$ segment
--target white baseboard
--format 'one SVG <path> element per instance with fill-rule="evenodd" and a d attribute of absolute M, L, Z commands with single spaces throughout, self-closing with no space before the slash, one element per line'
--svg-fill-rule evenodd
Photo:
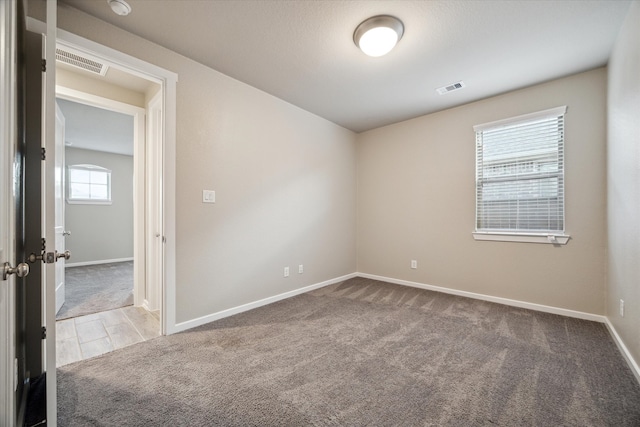
<path fill-rule="evenodd" d="M 628 349 L 617 332 L 617 331 L 613 325 L 610 321 L 608 317 L 605 317 L 605 323 L 616 344 L 636 378 L 640 384 L 640 367 L 633 357 Z"/>
<path fill-rule="evenodd" d="M 357 276 L 356 272 L 343 276 L 339 277 L 291 291 L 228 309 L 187 321 L 178 323 L 167 331 L 167 334 L 172 334 L 196 327 L 204 324 L 240 313 L 269 304 L 282 300 L 317 289 L 330 285 L 344 281 Z"/>
<path fill-rule="evenodd" d="M 65 263 L 65 267 L 76 267 L 81 266 L 96 265 L 123 262 L 132 261 L 134 260 L 133 256 L 128 258 L 123 258 L 103 260 L 91 261 L 79 262 L 69 263 Z"/>
<path fill-rule="evenodd" d="M 594 321 L 604 323 L 606 319 L 604 316 L 550 306 L 498 297 L 458 290 L 403 280 L 363 273 L 356 273 L 355 276 L 397 284 L 439 292 L 481 300 L 522 308 L 586 320 Z"/>

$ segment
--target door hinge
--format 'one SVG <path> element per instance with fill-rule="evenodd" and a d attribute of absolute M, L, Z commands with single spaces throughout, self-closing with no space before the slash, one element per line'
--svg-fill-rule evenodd
<path fill-rule="evenodd" d="M 43 161 L 46 160 L 46 149 L 45 147 L 41 147 L 41 158 Z"/>
<path fill-rule="evenodd" d="M 46 64 L 46 59 L 43 59 L 41 60 L 42 72 L 46 72 L 47 62 Z"/>
<path fill-rule="evenodd" d="M 42 334 L 41 338 L 44 339 L 46 339 L 47 335 L 47 330 L 45 326 L 42 326 Z"/>

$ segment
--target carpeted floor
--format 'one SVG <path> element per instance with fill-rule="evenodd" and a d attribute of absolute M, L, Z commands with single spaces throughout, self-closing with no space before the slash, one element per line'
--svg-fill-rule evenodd
<path fill-rule="evenodd" d="M 90 360 L 78 362 L 58 369 L 58 422 L 60 426 L 309 426 L 400 426 L 640 426 L 640 387 L 602 324 L 358 278 L 350 280 L 170 336 L 158 338 Z"/>
<path fill-rule="evenodd" d="M 133 304 L 133 261 L 124 262 L 73 267 L 66 267 L 65 272 L 65 302 L 56 316 L 56 320 L 60 320 L 119 308 Z"/>

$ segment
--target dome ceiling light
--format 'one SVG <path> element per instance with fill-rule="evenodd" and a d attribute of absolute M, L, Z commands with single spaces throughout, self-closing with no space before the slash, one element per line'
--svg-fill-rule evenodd
<path fill-rule="evenodd" d="M 117 15 L 124 16 L 128 15 L 132 10 L 131 6 L 124 0 L 106 0 L 113 11 L 113 12 L 117 14 Z"/>
<path fill-rule="evenodd" d="M 391 51 L 402 37 L 404 32 L 404 25 L 400 20 L 392 16 L 386 15 L 379 15 L 370 18 L 362 22 L 356 29 L 353 36 L 355 44 L 366 54 L 373 57 L 378 57 L 386 54 Z"/>

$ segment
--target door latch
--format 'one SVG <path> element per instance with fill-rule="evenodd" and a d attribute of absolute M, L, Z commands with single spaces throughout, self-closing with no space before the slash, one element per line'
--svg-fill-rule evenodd
<path fill-rule="evenodd" d="M 55 263 L 58 259 L 63 258 L 66 260 L 69 260 L 71 256 L 71 254 L 69 250 L 66 250 L 62 253 L 58 253 L 56 250 L 55 255 L 55 261 L 54 261 Z"/>
<path fill-rule="evenodd" d="M 62 253 L 56 252 L 58 251 L 52 252 L 43 252 L 39 256 L 34 253 L 30 254 L 28 260 L 29 262 L 34 263 L 37 261 L 42 261 L 47 264 L 54 263 L 59 259 L 63 258 L 66 260 L 70 259 L 70 251 L 66 250 L 66 251 Z"/>
<path fill-rule="evenodd" d="M 44 263 L 44 251 L 39 255 L 34 254 L 36 253 L 31 253 L 28 258 L 28 260 L 30 263 L 34 263 L 38 261 L 43 261 Z"/>

